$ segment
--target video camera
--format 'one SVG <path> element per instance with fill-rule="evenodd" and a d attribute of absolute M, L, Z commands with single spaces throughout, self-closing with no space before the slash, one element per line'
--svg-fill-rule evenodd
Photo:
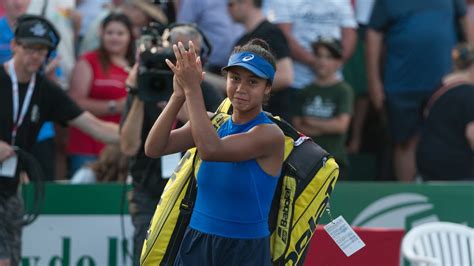
<path fill-rule="evenodd" d="M 180 29 L 187 28 L 190 35 L 199 36 L 201 47 L 200 52 L 201 60 L 204 65 L 212 51 L 212 46 L 204 34 L 195 24 L 183 23 L 175 23 L 167 26 L 157 23 L 151 23 L 150 25 L 142 29 L 142 33 L 138 45 L 140 52 L 139 68 L 137 80 L 139 90 L 138 95 L 141 100 L 151 102 L 165 101 L 169 99 L 173 91 L 173 73 L 164 60 L 167 59 L 174 63 L 176 61 L 170 40 L 170 36 L 173 31 Z"/>
<path fill-rule="evenodd" d="M 168 100 L 173 91 L 173 73 L 165 62 L 165 58 L 175 63 L 175 57 L 171 46 L 168 41 L 161 38 L 166 27 L 157 23 L 151 23 L 151 24 L 143 28 L 141 34 L 138 45 L 139 49 L 139 67 L 137 81 L 139 90 L 138 95 L 141 100 L 149 102 L 155 102 Z"/>

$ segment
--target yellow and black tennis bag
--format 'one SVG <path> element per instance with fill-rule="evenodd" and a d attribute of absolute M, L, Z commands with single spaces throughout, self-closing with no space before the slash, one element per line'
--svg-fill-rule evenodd
<path fill-rule="evenodd" d="M 300 134 L 286 122 L 269 115 L 269 118 L 277 124 L 285 134 L 285 153 L 283 170 L 276 189 L 270 213 L 269 224 L 271 235 L 271 254 L 273 265 L 302 265 L 305 257 L 306 251 L 321 216 L 325 209 L 338 177 L 339 169 L 334 159 L 324 150 L 309 138 Z M 201 161 L 197 154 L 196 148 L 189 149 L 179 163 L 164 190 L 153 217 L 142 249 L 141 260 L 141 265 L 145 266 L 166 265 L 173 265 L 186 228 L 189 223 L 197 192 L 196 177 Z M 231 116 L 226 113 L 231 109 L 230 102 L 227 98 L 218 109 L 217 113 L 212 119 L 212 123 L 217 128 Z"/>

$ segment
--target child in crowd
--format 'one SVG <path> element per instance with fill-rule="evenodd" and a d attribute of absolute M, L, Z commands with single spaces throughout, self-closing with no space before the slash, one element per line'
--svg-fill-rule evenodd
<path fill-rule="evenodd" d="M 119 146 L 116 144 L 108 144 L 102 151 L 97 161 L 88 163 L 80 168 L 74 175 L 71 180 L 71 184 L 93 183 L 100 182 L 122 182 L 126 180 L 128 173 L 128 157 L 121 152 Z"/>
<path fill-rule="evenodd" d="M 294 116 L 292 123 L 298 130 L 306 135 L 311 137 L 321 146 L 334 156 L 340 167 L 341 173 L 339 178 L 344 178 L 344 174 L 348 164 L 347 154 L 345 147 L 346 137 L 350 123 L 353 107 L 353 103 L 354 97 L 352 87 L 338 77 L 337 72 L 342 64 L 342 47 L 340 41 L 333 39 L 321 39 L 311 45 L 316 58 L 313 68 L 317 76 L 316 80 L 299 91 L 297 95 L 298 103 L 294 105 Z"/>

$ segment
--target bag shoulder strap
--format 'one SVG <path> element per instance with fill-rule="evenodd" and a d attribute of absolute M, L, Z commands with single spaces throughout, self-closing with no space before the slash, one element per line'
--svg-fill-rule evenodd
<path fill-rule="evenodd" d="M 283 131 L 284 135 L 289 137 L 296 141 L 301 137 L 305 136 L 299 132 L 294 128 L 286 121 L 278 117 L 276 117 L 269 113 L 266 113 L 267 117 L 273 122 Z"/>
<path fill-rule="evenodd" d="M 184 208 L 187 211 L 192 210 L 193 206 L 193 200 L 195 192 L 195 183 L 194 172 L 195 166 L 200 159 L 198 155 L 196 149 L 193 159 L 192 167 L 192 171 L 189 185 L 183 200 L 182 209 Z M 223 113 L 216 113 L 211 119 L 211 121 L 216 130 L 231 116 Z"/>
<path fill-rule="evenodd" d="M 232 106 L 231 102 L 229 98 L 225 98 L 221 103 L 218 108 L 217 107 L 216 113 L 223 113 L 228 114 L 232 113 Z"/>
<path fill-rule="evenodd" d="M 436 101 L 443 95 L 448 91 L 454 88 L 464 84 L 467 84 L 467 82 L 463 80 L 456 80 L 458 81 L 454 81 L 447 84 L 445 84 L 435 91 L 429 99 L 423 111 L 423 114 L 425 118 L 428 116 L 430 110 Z"/>
<path fill-rule="evenodd" d="M 216 130 L 220 128 L 225 121 L 230 118 L 230 115 L 226 113 L 216 112 L 211 119 L 211 123 L 212 123 Z"/>
<path fill-rule="evenodd" d="M 302 134 L 300 133 L 295 129 L 286 121 L 278 117 L 273 116 L 271 113 L 266 112 L 267 117 L 277 125 L 283 131 L 285 135 L 290 137 L 295 141 L 302 137 Z M 233 112 L 232 111 L 232 106 L 231 102 L 229 98 L 225 98 L 221 103 L 217 109 L 216 114 L 213 118 L 213 119 L 220 114 L 228 115 Z M 215 118 L 218 119 L 220 118 Z"/>

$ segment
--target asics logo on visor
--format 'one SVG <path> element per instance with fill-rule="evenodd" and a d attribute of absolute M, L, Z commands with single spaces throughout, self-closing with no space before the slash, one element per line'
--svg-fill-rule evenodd
<path fill-rule="evenodd" d="M 244 61 L 246 62 L 251 60 L 254 59 L 254 55 L 249 55 L 245 57 L 241 60 Z"/>

